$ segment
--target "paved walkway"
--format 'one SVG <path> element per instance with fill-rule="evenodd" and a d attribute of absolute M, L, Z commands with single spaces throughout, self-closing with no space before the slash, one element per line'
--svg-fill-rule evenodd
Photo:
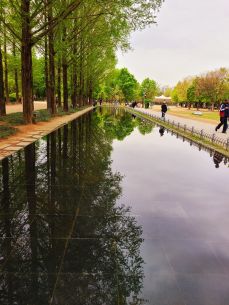
<path fill-rule="evenodd" d="M 166 118 L 170 120 L 181 124 L 191 128 L 193 127 L 197 130 L 201 131 L 202 130 L 206 133 L 214 135 L 212 134 L 214 134 L 219 138 L 223 140 L 227 140 L 229 137 L 229 128 L 226 134 L 223 134 L 222 131 L 222 127 L 219 132 L 218 130 L 217 133 L 215 130 L 216 124 L 214 125 L 206 122 L 194 120 L 180 117 L 173 115 L 171 115 L 167 113 L 166 116 Z M 160 118 L 161 117 L 161 113 L 153 110 L 151 109 L 135 108 L 135 110 L 142 112 L 147 112 L 147 113 L 156 115 Z"/>
<path fill-rule="evenodd" d="M 24 125 L 19 127 L 19 131 L 17 134 L 4 139 L 0 140 L 0 160 L 25 147 L 41 138 L 71 121 L 77 118 L 90 111 L 94 107 L 89 107 L 85 109 L 72 114 L 61 117 L 57 117 L 48 122 L 40 122 L 36 124 L 30 125 Z"/>

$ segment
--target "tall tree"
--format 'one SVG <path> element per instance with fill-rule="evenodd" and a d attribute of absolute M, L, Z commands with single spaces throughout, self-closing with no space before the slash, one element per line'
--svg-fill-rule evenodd
<path fill-rule="evenodd" d="M 148 78 L 147 78 L 145 79 L 144 79 L 141 85 L 140 89 L 140 93 L 142 97 L 144 96 L 147 100 L 151 100 L 152 101 L 155 97 L 157 93 L 158 89 L 158 87 L 156 81 L 152 80 Z"/>

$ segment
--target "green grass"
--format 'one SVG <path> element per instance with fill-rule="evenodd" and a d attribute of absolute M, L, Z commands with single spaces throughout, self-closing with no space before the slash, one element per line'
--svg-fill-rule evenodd
<path fill-rule="evenodd" d="M 219 121 L 219 113 L 217 112 L 203 112 L 203 115 L 199 116 L 204 119 L 208 119 L 212 120 Z M 195 116 L 197 115 L 192 115 Z"/>
<path fill-rule="evenodd" d="M 3 138 L 5 138 L 16 133 L 16 129 L 12 127 L 4 125 L 0 125 L 0 136 L 1 140 Z"/>
<path fill-rule="evenodd" d="M 219 121 L 219 112 L 217 111 L 204 111 L 200 110 L 201 113 L 202 111 L 202 115 L 196 115 L 192 113 L 198 110 L 191 109 L 191 110 L 184 111 L 170 110 L 168 113 L 172 115 L 177 115 L 181 117 L 188 118 L 206 119 L 217 121 Z"/>

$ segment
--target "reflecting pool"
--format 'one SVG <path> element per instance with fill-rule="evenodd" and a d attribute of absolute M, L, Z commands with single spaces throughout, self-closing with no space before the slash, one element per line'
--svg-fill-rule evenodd
<path fill-rule="evenodd" d="M 162 305 L 214 305 L 229 304 L 229 239 L 228 160 L 221 155 L 207 150 L 169 132 L 161 127 L 153 125 L 119 109 L 109 109 L 101 108 L 76 120 L 2 161 L 0 167 L 0 305 L 7 305 L 117 305 L 135 305 L 139 304 Z"/>

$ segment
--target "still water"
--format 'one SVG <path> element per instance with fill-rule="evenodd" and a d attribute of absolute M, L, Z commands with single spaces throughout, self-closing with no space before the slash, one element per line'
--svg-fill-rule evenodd
<path fill-rule="evenodd" d="M 0 167 L 0 305 L 136 305 L 141 304 L 162 305 L 229 305 L 229 220 L 228 179 L 229 175 L 228 160 L 216 153 L 206 151 L 152 124 L 134 117 L 120 110 L 100 109 L 69 124 L 2 161 Z"/>

